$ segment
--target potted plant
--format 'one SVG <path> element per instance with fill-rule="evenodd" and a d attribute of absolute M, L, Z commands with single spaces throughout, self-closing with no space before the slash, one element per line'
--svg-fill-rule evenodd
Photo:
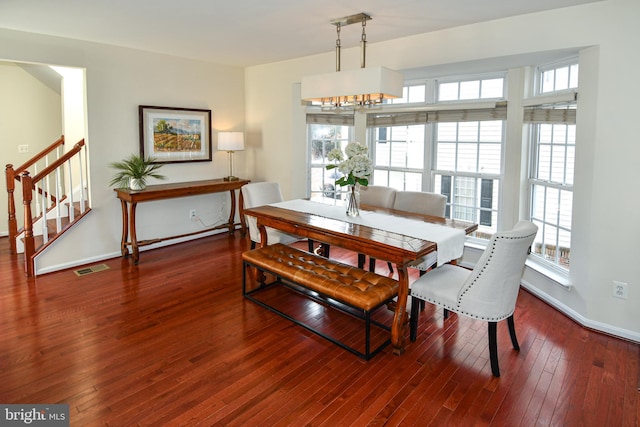
<path fill-rule="evenodd" d="M 149 178 L 164 179 L 166 177 L 156 172 L 163 164 L 154 163 L 155 159 L 149 157 L 145 158 L 139 155 L 133 154 L 130 157 L 120 162 L 111 163 L 109 166 L 119 171 L 113 177 L 110 183 L 111 186 L 115 186 L 119 188 L 129 188 L 132 190 L 143 190 L 146 186 L 146 180 Z"/>

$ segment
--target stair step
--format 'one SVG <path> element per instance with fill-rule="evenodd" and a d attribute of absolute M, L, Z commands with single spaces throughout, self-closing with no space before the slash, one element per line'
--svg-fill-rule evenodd
<path fill-rule="evenodd" d="M 57 228 L 57 218 L 51 218 L 47 220 L 48 236 L 48 240 L 52 240 L 58 233 Z M 60 217 L 61 224 L 59 234 L 63 233 L 70 225 L 70 220 L 68 215 L 64 217 Z M 34 243 L 36 250 L 45 243 L 42 235 L 37 235 L 39 236 L 34 236 Z M 81 216 L 80 209 L 80 202 L 73 202 L 74 218 L 78 219 L 77 218 Z M 85 213 L 88 209 L 88 204 L 85 200 Z"/>
<path fill-rule="evenodd" d="M 53 242 L 68 229 L 72 227 L 76 223 L 92 209 L 86 207 L 84 213 L 80 213 L 78 208 L 72 223 L 68 217 L 61 217 L 61 228 L 57 232 L 56 219 L 47 219 L 48 233 L 48 241 L 45 243 L 42 235 L 38 235 L 34 236 L 34 246 L 36 253 L 41 252 L 47 246 Z"/>

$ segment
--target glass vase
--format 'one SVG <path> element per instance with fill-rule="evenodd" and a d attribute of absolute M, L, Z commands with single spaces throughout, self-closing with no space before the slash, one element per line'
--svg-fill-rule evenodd
<path fill-rule="evenodd" d="M 349 216 L 354 217 L 359 215 L 359 190 L 357 185 L 349 185 L 348 190 L 346 202 L 346 214 Z"/>

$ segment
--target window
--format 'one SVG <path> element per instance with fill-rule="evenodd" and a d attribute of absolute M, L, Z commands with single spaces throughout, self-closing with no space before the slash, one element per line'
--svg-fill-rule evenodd
<path fill-rule="evenodd" d="M 400 98 L 393 98 L 385 101 L 386 103 L 393 104 L 421 103 L 423 103 L 426 101 L 426 84 L 411 84 L 409 85 L 405 85 L 403 89 L 403 96 Z"/>
<path fill-rule="evenodd" d="M 450 101 L 473 100 L 483 99 L 504 98 L 504 77 L 494 78 L 462 81 L 442 82 L 438 83 L 438 101 Z"/>
<path fill-rule="evenodd" d="M 504 122 L 500 120 L 487 120 L 483 121 L 437 123 L 435 146 L 434 171 L 435 182 L 434 191 L 448 196 L 446 217 L 479 223 L 477 237 L 487 238 L 497 230 L 498 214 L 504 133 Z"/>
<path fill-rule="evenodd" d="M 565 90 L 578 87 L 578 63 L 569 65 L 556 67 L 539 68 L 539 88 L 538 92 L 541 94 Z"/>
<path fill-rule="evenodd" d="M 399 190 L 414 191 L 421 191 L 423 181 L 425 160 L 424 156 L 425 144 L 425 124 L 418 125 L 408 125 L 377 127 L 370 130 L 369 134 L 374 146 L 374 167 L 373 184 L 392 187 Z"/>
<path fill-rule="evenodd" d="M 457 115 L 445 111 L 437 121 L 435 135 L 435 152 L 432 169 L 434 174 L 434 191 L 444 194 L 448 197 L 446 217 L 474 222 L 480 224 L 475 237 L 488 238 L 497 231 L 500 194 L 500 182 L 503 171 L 502 166 L 502 157 L 504 141 L 504 124 L 507 112 L 500 108 L 471 110 Z M 450 81 L 445 80 L 437 82 L 437 98 L 438 102 L 457 101 L 464 107 L 463 101 L 475 101 L 489 99 L 504 99 L 505 78 L 501 76 L 489 76 L 485 78 Z M 497 117 L 501 120 L 490 120 Z"/>
<path fill-rule="evenodd" d="M 525 122 L 530 123 L 530 135 L 531 145 L 529 180 L 530 218 L 539 228 L 534 245 L 533 252 L 543 260 L 564 269 L 568 269 L 570 265 L 570 254 L 573 196 L 573 183 L 575 151 L 576 147 L 575 102 L 569 102 L 562 105 L 539 105 L 525 110 Z M 539 69 L 538 74 L 539 84 L 538 95 L 577 88 L 578 74 L 578 63 Z"/>
<path fill-rule="evenodd" d="M 551 262 L 565 268 L 569 269 L 573 191 L 573 171 L 575 152 L 575 124 L 554 123 L 556 124 L 538 124 L 532 127 L 532 165 L 530 172 L 531 210 L 530 214 L 531 220 L 538 225 L 539 230 L 534 247 L 534 253 Z"/>
<path fill-rule="evenodd" d="M 404 100 L 412 90 L 426 95 L 422 99 L 435 99 L 437 94 L 439 101 L 456 101 L 454 108 L 451 103 L 439 110 L 439 102 L 424 103 L 425 107 L 422 111 L 414 109 L 410 111 L 396 109 L 381 113 L 371 113 L 367 115 L 368 137 L 373 144 L 374 164 L 374 184 L 394 187 L 401 190 L 438 192 L 448 197 L 446 217 L 470 221 L 481 224 L 477 236 L 485 238 L 497 230 L 502 170 L 502 158 L 506 109 L 505 105 L 477 104 L 485 98 L 498 99 L 503 98 L 505 78 L 501 74 L 473 80 L 437 81 L 409 86 L 409 92 L 405 91 Z M 432 87 L 433 94 L 429 95 L 427 87 Z"/>
<path fill-rule="evenodd" d="M 348 118 L 344 122 L 345 118 L 328 118 L 321 115 L 309 115 L 307 120 L 308 124 L 308 134 L 310 163 L 309 173 L 311 197 L 322 195 L 326 197 L 341 198 L 340 189 L 335 187 L 335 180 L 339 178 L 337 169 L 326 170 L 325 166 L 330 163 L 327 158 L 328 152 L 332 149 L 338 147 L 343 149 L 350 140 L 353 127 Z M 330 123 L 338 119 L 343 120 L 343 124 Z"/>

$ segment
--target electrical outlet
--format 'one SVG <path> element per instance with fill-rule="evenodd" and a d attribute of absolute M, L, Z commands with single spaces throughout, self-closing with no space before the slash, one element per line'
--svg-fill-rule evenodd
<path fill-rule="evenodd" d="M 627 299 L 628 293 L 628 284 L 626 283 L 617 281 L 613 281 L 612 295 L 617 298 L 623 299 Z"/>
<path fill-rule="evenodd" d="M 191 209 L 189 212 L 189 219 L 192 220 L 196 217 L 196 211 L 195 209 Z"/>

